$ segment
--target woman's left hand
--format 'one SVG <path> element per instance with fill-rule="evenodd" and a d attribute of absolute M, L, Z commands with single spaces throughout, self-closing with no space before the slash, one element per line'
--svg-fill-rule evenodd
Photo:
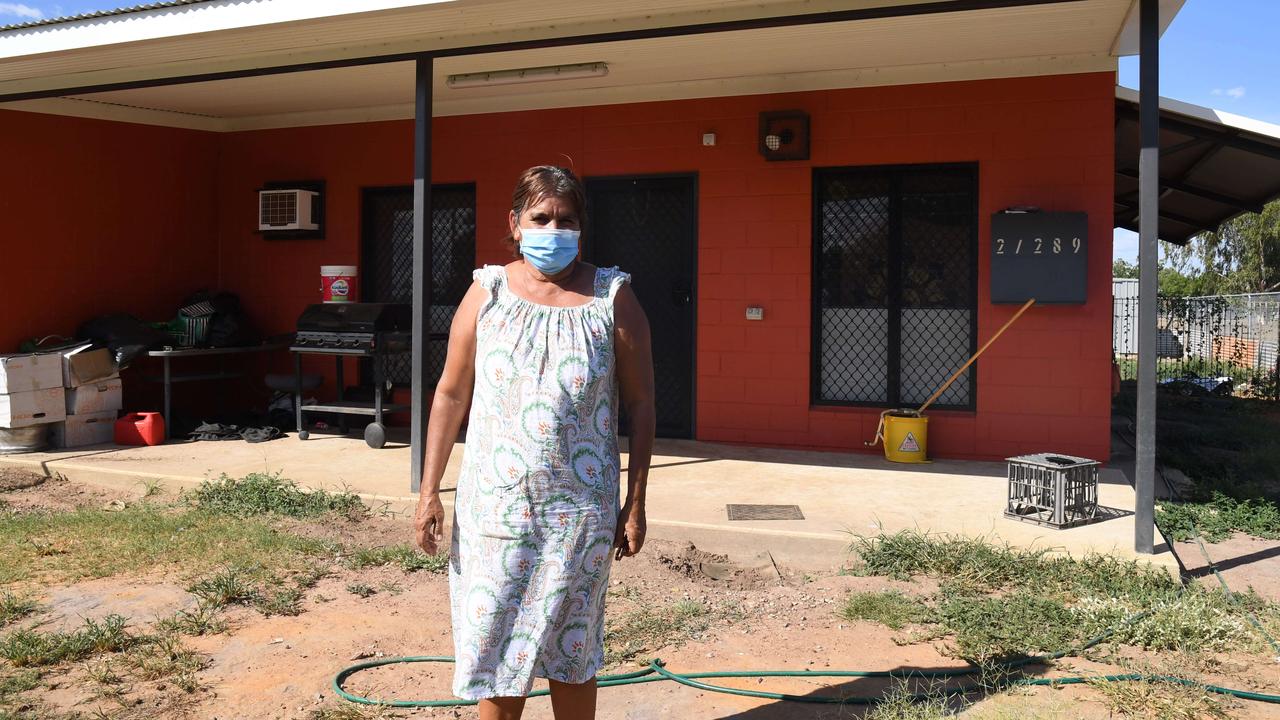
<path fill-rule="evenodd" d="M 646 528 L 645 512 L 643 507 L 633 508 L 629 505 L 624 505 L 619 515 L 614 545 L 615 549 L 615 559 L 620 559 L 638 554 L 644 543 Z"/>

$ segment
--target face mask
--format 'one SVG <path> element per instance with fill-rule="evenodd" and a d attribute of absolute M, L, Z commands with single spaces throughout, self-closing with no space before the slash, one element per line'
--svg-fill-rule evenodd
<path fill-rule="evenodd" d="M 521 238 L 519 248 L 525 259 L 544 275 L 554 275 L 567 267 L 578 255 L 580 231 L 568 229 L 536 228 L 520 228 Z"/>

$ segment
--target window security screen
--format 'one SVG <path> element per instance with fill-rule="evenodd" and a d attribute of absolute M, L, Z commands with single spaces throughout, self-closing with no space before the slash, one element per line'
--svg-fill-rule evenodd
<path fill-rule="evenodd" d="M 814 180 L 814 338 L 813 397 L 817 403 L 910 406 L 923 403 L 975 350 L 976 296 L 977 173 L 973 165 L 817 169 Z M 976 370 L 971 368 L 939 398 L 936 408 L 972 409 Z"/>

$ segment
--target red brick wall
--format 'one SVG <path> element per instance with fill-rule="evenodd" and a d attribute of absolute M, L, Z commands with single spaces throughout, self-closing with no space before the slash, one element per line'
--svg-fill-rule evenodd
<path fill-rule="evenodd" d="M 114 312 L 130 312 L 149 320 L 169 319 L 187 293 L 216 284 L 218 255 L 213 176 L 216 170 L 217 135 L 202 132 L 0 110 L 0 219 L 0 264 L 4 276 L 3 309 L 0 313 L 0 352 L 13 352 L 22 339 L 50 334 L 73 335 L 78 325 L 89 317 Z"/>
<path fill-rule="evenodd" d="M 930 451 L 936 456 L 992 458 L 1047 449 L 1105 459 L 1109 451 L 1111 197 L 1113 165 L 1113 74 L 1092 74 L 677 101 L 443 118 L 434 120 L 434 181 L 476 183 L 479 263 L 503 262 L 508 258 L 501 244 L 513 178 L 532 163 L 569 163 L 583 176 L 696 171 L 699 179 L 697 394 L 697 438 L 705 440 L 857 450 L 874 432 L 878 410 L 809 406 L 811 169 L 826 166 L 959 162 L 979 163 L 979 341 L 988 337 L 1014 310 L 988 303 L 988 215 L 1013 204 L 1090 214 L 1089 302 L 1082 306 L 1033 308 L 978 364 L 977 413 L 931 412 Z M 209 135 L 176 130 L 12 113 L 4 115 L 9 157 L 22 157 L 21 174 L 6 173 L 0 197 L 15 239 L 38 238 L 18 258 L 37 272 L 8 275 L 26 299 L 39 287 L 58 287 L 52 302 L 19 301 L 21 322 L 0 327 L 1 340 L 57 329 L 69 332 L 89 308 L 116 307 L 141 312 L 167 311 L 188 289 L 214 283 L 239 294 L 264 332 L 288 331 L 305 305 L 317 300 L 320 264 L 359 264 L 360 188 L 411 182 L 412 123 L 404 121 Z M 269 180 L 325 179 L 327 186 L 327 237 L 323 240 L 269 241 L 255 233 L 255 190 Z M 812 159 L 805 162 L 765 162 L 754 149 L 759 111 L 804 108 L 812 117 Z M 34 191 L 44 186 L 90 193 L 93 222 L 58 211 L 58 203 Z M 743 315 L 747 304 L 764 305 L 765 321 L 748 323 Z M 702 132 L 716 132 L 717 146 L 701 147 Z M 328 373 L 331 361 L 315 359 L 308 368 Z M 41 142 L 15 145 L 22 132 L 33 133 Z M 276 371 L 290 370 L 283 354 L 274 361 Z M 51 321 L 24 319 L 47 312 Z"/>
<path fill-rule="evenodd" d="M 697 438 L 705 440 L 859 450 L 873 434 L 879 413 L 874 410 L 809 406 L 811 167 L 819 166 L 956 162 L 978 162 L 980 171 L 979 340 L 985 340 L 1014 310 L 989 304 L 987 241 L 990 213 L 1012 205 L 1036 205 L 1048 210 L 1083 210 L 1090 214 L 1089 302 L 1083 306 L 1034 308 L 979 362 L 977 413 L 931 412 L 930 450 L 937 456 L 991 458 L 1046 449 L 1104 458 L 1109 454 L 1110 295 L 1113 75 L 1077 75 L 677 101 L 435 119 L 433 171 L 435 182 L 476 182 L 479 221 L 477 261 L 502 263 L 506 208 L 514 176 L 530 164 L 571 162 L 582 176 L 697 171 L 700 189 L 697 369 Z M 410 180 L 411 124 L 391 123 L 240 133 L 225 138 L 220 168 L 223 284 L 241 293 L 266 323 L 287 330 L 302 307 L 315 299 L 319 264 L 358 262 L 359 190 L 361 186 L 406 183 Z M 322 177 L 328 182 L 330 232 L 326 241 L 266 242 L 251 232 L 252 190 L 268 179 Z M 755 151 L 755 136 L 759 111 L 802 108 L 812 115 L 811 161 L 766 163 Z M 743 318 L 747 304 L 763 304 L 766 320 L 750 323 Z M 702 132 L 716 132 L 717 146 L 700 146 Z"/>

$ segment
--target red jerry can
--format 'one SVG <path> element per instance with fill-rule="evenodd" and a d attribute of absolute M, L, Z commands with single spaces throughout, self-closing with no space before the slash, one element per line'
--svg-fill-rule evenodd
<path fill-rule="evenodd" d="M 119 445 L 158 445 L 163 443 L 165 435 L 164 421 L 159 412 L 136 412 L 127 414 L 117 420 L 114 427 L 114 442 Z"/>

